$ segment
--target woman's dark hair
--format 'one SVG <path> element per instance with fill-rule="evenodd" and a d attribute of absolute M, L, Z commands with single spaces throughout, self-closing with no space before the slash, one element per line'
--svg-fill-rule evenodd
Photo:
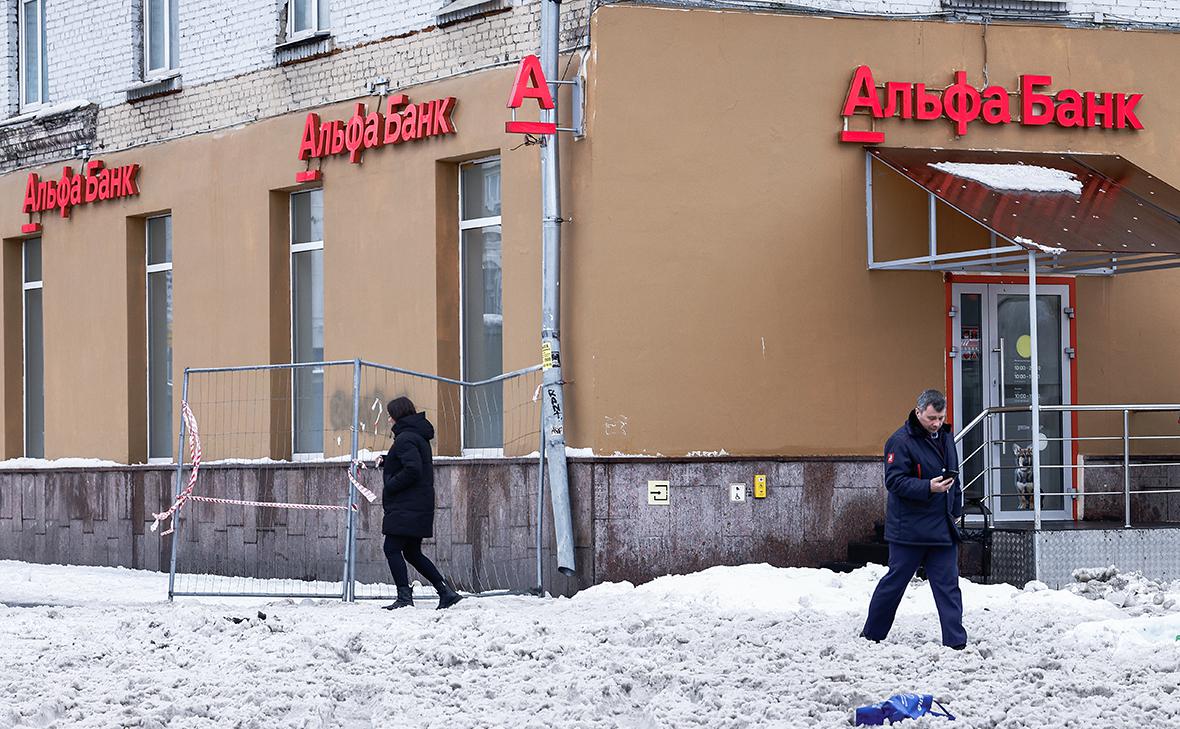
<path fill-rule="evenodd" d="M 400 396 L 389 401 L 387 405 L 387 411 L 390 417 L 395 421 L 399 420 L 404 417 L 411 415 L 417 412 L 413 403 L 408 397 Z"/>

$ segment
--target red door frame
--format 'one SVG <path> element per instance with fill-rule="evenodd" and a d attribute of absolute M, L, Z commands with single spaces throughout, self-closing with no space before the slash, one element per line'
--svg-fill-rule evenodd
<path fill-rule="evenodd" d="M 953 335 L 953 321 L 949 314 L 953 301 L 953 283 L 1017 285 L 1027 286 L 1030 280 L 1027 275 L 974 275 L 948 273 L 945 277 L 945 298 L 947 314 L 945 332 L 945 364 L 946 392 L 948 403 L 948 414 L 953 414 L 954 397 L 953 382 L 953 359 L 950 355 Z M 1071 378 L 1070 397 L 1072 404 L 1077 404 L 1078 390 L 1077 319 L 1076 277 L 1045 277 L 1037 276 L 1038 284 L 1068 286 L 1070 305 L 1076 313 L 1069 325 L 1069 345 L 1076 353 L 1069 361 Z M 1072 463 L 1077 464 L 1079 448 L 1076 438 L 1078 431 L 1078 415 L 1076 411 L 1070 414 L 1072 434 L 1076 437 L 1072 444 Z M 1077 492 L 1077 469 L 1071 469 L 1073 491 Z M 1073 499 L 1074 520 L 1077 520 L 1077 498 Z"/>

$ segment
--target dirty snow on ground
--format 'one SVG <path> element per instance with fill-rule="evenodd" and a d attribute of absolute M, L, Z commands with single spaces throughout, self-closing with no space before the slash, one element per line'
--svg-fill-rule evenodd
<path fill-rule="evenodd" d="M 959 716 L 958 729 L 1072 727 L 1131 728 L 1180 726 L 1180 611 L 1163 607 L 1180 585 L 1160 586 L 1166 597 L 1152 614 L 1135 615 L 1110 600 L 1032 584 L 1028 589 L 963 583 L 970 646 L 960 653 L 939 646 L 937 617 L 927 584 L 911 584 L 889 639 L 878 645 L 856 638 L 873 587 L 884 571 L 875 565 L 847 574 L 756 565 L 721 567 L 640 585 L 604 584 L 567 598 L 505 597 L 467 600 L 448 611 L 435 611 L 430 601 L 390 613 L 371 603 L 292 601 L 165 601 L 166 575 L 120 569 L 59 567 L 0 561 L 0 602 L 24 605 L 0 607 L 0 727 L 143 727 L 275 729 L 401 727 L 615 727 L 652 729 L 698 727 L 847 727 L 853 708 L 905 691 L 933 693 Z M 1154 594 L 1155 588 L 1130 579 L 1120 589 Z M 922 718 L 909 727 L 942 726 L 943 719 Z"/>
<path fill-rule="evenodd" d="M 988 163 L 944 163 L 927 163 L 930 167 L 955 176 L 976 181 L 995 189 L 1031 192 L 1065 192 L 1080 196 L 1082 184 L 1073 173 L 1063 170 L 1032 165 Z"/>

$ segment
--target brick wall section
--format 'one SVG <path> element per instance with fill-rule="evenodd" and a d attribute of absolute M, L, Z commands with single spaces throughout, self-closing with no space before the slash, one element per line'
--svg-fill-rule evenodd
<path fill-rule="evenodd" d="M 271 67 L 214 83 L 193 86 L 186 71 L 182 93 L 100 111 L 98 134 L 99 149 L 115 149 L 188 135 L 300 110 L 362 95 L 366 82 L 383 75 L 397 88 L 405 88 L 456 73 L 510 62 L 535 50 L 538 4 L 532 3 L 507 12 L 425 31 L 403 38 L 365 45 L 287 67 Z M 578 41 L 584 31 L 585 13 L 571 3 L 564 15 L 565 46 Z"/>
<path fill-rule="evenodd" d="M 107 0 L 96 2 L 46 2 L 45 19 L 48 71 L 48 101 L 50 105 L 82 98 L 101 105 L 117 104 L 121 99 L 119 91 L 133 83 L 139 43 L 136 33 L 138 14 L 129 6 L 139 4 Z"/>
<path fill-rule="evenodd" d="M 3 13 L 0 17 L 4 24 L 3 32 L 0 36 L 3 41 L 6 61 L 4 65 L 4 77 L 0 79 L 0 115 L 7 117 L 17 113 L 19 100 L 19 77 L 17 64 L 19 52 L 19 29 L 16 3 L 4 3 L 3 8 Z"/>
<path fill-rule="evenodd" d="M 179 70 L 186 86 L 203 84 L 274 65 L 273 49 L 278 40 L 280 3 L 276 4 L 275 0 L 206 0 L 200 3 L 179 2 Z"/>
<path fill-rule="evenodd" d="M 437 28 L 433 26 L 435 3 L 415 2 L 391 12 L 383 0 L 333 3 L 331 24 L 336 51 L 330 56 L 283 67 L 275 67 L 274 47 L 281 39 L 285 0 L 218 1 L 225 9 L 207 8 L 199 18 L 181 7 L 179 52 L 182 92 L 132 104 L 125 103 L 125 89 L 141 80 L 141 6 L 127 7 L 113 0 L 72 4 L 66 16 L 56 3 L 48 14 L 50 103 L 85 97 L 101 107 L 92 147 L 96 154 L 206 132 L 360 96 L 368 81 L 384 76 L 398 89 L 485 67 L 510 64 L 523 55 L 538 51 L 539 2 L 523 0 L 510 10 Z M 587 0 L 563 4 L 563 48 L 585 42 Z M 71 157 L 69 147 L 63 146 L 29 155 L 22 149 L 15 159 L 0 161 L 0 171 Z M 125 41 L 91 45 L 83 38 L 84 28 L 102 27 L 104 22 L 112 29 L 102 36 Z M 16 26 L 12 24 L 9 60 L 16 63 Z M 15 114 L 15 68 L 7 80 Z"/>

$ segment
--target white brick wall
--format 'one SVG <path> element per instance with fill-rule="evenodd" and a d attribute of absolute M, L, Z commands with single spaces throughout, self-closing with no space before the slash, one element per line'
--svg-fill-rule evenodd
<path fill-rule="evenodd" d="M 48 64 L 48 104 L 54 104 L 81 98 L 106 106 L 120 101 L 118 91 L 130 85 L 137 55 L 137 38 L 133 24 L 134 15 L 126 2 L 102 0 L 96 2 L 45 2 L 46 55 Z"/>
<path fill-rule="evenodd" d="M 15 3 L 6 3 L 2 18 L 4 25 L 3 33 L 0 37 L 3 41 L 6 61 L 4 65 L 4 78 L 0 80 L 0 117 L 6 117 L 16 113 L 19 101 L 18 92 L 18 17 Z"/>
<path fill-rule="evenodd" d="M 1071 14 L 1091 15 L 1101 13 L 1106 22 L 1180 23 L 1180 0 L 1108 0 L 1101 2 L 1075 0 L 1069 4 Z"/>
<path fill-rule="evenodd" d="M 179 0 L 179 68 L 185 88 L 275 65 L 274 48 L 278 39 L 278 25 L 279 8 L 286 0 Z"/>
<path fill-rule="evenodd" d="M 136 144 L 229 126 L 361 95 L 366 82 L 378 76 L 388 77 L 396 90 L 464 71 L 505 63 L 537 50 L 538 4 L 535 0 L 515 6 L 512 11 L 470 20 L 438 29 L 430 25 L 418 33 L 382 43 L 358 42 L 339 53 L 286 67 L 274 68 L 273 61 L 251 73 L 243 73 L 215 82 L 194 85 L 190 79 L 182 46 L 182 66 L 185 88 L 181 93 L 102 109 L 98 124 L 98 149 L 117 149 Z M 565 48 L 585 39 L 587 0 L 563 2 L 562 44 Z M 333 34 L 339 24 L 333 19 Z M 358 5 L 380 5 L 369 1 Z M 376 31 L 388 38 L 388 31 Z"/>
<path fill-rule="evenodd" d="M 124 89 L 142 80 L 142 0 L 50 0 L 46 5 L 46 29 L 50 104 L 83 98 L 107 107 L 125 102 Z M 274 45 L 284 41 L 284 22 L 288 0 L 180 0 L 178 52 L 183 85 L 188 88 L 261 70 L 275 69 Z M 433 26 L 442 0 L 326 0 L 331 3 L 330 28 L 336 48 L 344 50 L 381 39 L 399 36 Z M 0 100 L 7 117 L 17 113 L 17 0 L 4 0 L 6 72 L 0 86 Z M 516 0 L 521 7 L 513 12 L 528 11 L 538 0 Z M 457 24 L 461 29 L 479 21 Z"/>

